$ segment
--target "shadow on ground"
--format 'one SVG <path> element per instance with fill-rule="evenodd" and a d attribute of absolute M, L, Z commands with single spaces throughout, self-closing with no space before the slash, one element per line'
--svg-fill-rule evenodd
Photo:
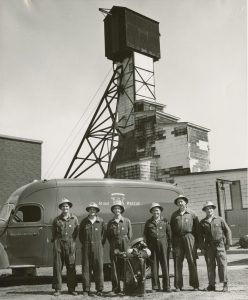
<path fill-rule="evenodd" d="M 12 295 L 25 295 L 23 294 L 30 295 L 53 295 L 53 291 L 49 292 L 45 291 L 41 291 L 37 290 L 38 291 L 22 291 L 18 292 L 18 291 L 7 292 L 7 294 Z"/>
<path fill-rule="evenodd" d="M 228 262 L 228 266 L 244 265 L 248 265 L 248 259 L 240 259 L 242 260 L 237 260 L 230 262 Z"/>
<path fill-rule="evenodd" d="M 46 276 L 24 277 L 18 277 L 11 275 L 2 275 L 0 278 L 1 287 L 15 286 L 26 285 L 37 285 L 48 284 L 52 284 L 52 276 Z M 81 279 L 81 275 L 78 275 L 77 278 L 77 279 L 79 283 Z M 63 282 L 66 282 L 66 276 L 63 276 Z"/>

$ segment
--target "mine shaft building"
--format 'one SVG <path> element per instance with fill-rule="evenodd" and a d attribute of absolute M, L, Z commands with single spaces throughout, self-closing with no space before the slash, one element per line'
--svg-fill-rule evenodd
<path fill-rule="evenodd" d="M 171 182 L 174 175 L 206 171 L 210 169 L 208 134 L 209 130 L 201 126 L 187 122 L 182 122 L 179 118 L 165 111 L 165 105 L 156 100 L 154 64 L 161 58 L 160 47 L 160 41 L 159 22 L 131 10 L 125 7 L 113 6 L 112 9 L 100 9 L 105 15 L 104 22 L 105 44 L 105 55 L 113 64 L 113 75 L 109 83 L 79 146 L 65 174 L 65 178 L 77 178 L 90 169 L 98 166 L 105 177 L 131 179 L 154 180 Z"/>
<path fill-rule="evenodd" d="M 208 136 L 209 129 L 187 122 L 181 122 L 178 117 L 165 112 L 165 105 L 156 100 L 155 89 L 154 63 L 160 59 L 160 42 L 159 23 L 127 8 L 114 6 L 108 13 L 104 20 L 105 30 L 105 54 L 108 59 L 112 60 L 114 65 L 122 67 L 124 73 L 121 84 L 122 90 L 118 104 L 118 128 L 120 132 L 118 149 L 111 163 L 111 177 L 121 178 L 164 181 L 171 182 L 172 175 L 185 174 L 196 172 L 208 171 L 210 167 Z"/>

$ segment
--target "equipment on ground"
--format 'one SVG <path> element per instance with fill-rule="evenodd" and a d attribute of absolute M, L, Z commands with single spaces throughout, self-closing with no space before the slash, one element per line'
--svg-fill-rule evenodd
<path fill-rule="evenodd" d="M 145 292 L 146 273 L 146 260 L 151 256 L 151 252 L 142 238 L 138 238 L 133 241 L 130 248 L 125 252 L 121 252 L 117 249 L 114 250 L 115 254 L 124 260 L 124 275 L 123 279 L 124 283 L 124 294 L 131 296 L 144 296 Z"/>

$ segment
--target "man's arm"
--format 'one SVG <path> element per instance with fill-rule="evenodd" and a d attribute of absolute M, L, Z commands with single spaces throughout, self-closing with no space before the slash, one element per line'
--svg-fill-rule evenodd
<path fill-rule="evenodd" d="M 131 240 L 133 234 L 132 231 L 132 227 L 131 222 L 128 218 L 128 239 Z"/>
<path fill-rule="evenodd" d="M 79 226 L 79 233 L 78 234 L 80 242 L 83 243 L 83 232 L 84 224 L 84 220 L 82 220 Z"/>
<path fill-rule="evenodd" d="M 199 220 L 197 216 L 198 215 L 194 215 L 193 220 L 193 234 L 195 238 L 196 248 L 200 248 L 200 234 L 199 229 L 200 231 L 200 225 Z"/>
<path fill-rule="evenodd" d="M 79 225 L 78 220 L 76 216 L 74 216 L 75 220 L 75 222 L 74 226 L 75 226 L 73 234 L 73 238 L 75 241 L 78 235 L 79 229 Z"/>
<path fill-rule="evenodd" d="M 166 233 L 167 237 L 168 247 L 170 250 L 172 247 L 172 233 L 170 224 L 166 219 Z"/>
<path fill-rule="evenodd" d="M 106 241 L 107 236 L 106 225 L 104 221 L 102 221 L 102 231 L 101 235 L 102 241 L 102 245 L 104 245 Z"/>
<path fill-rule="evenodd" d="M 198 243 L 199 248 L 201 251 L 203 255 L 205 255 L 204 240 L 205 240 L 204 235 L 205 237 L 204 232 L 204 231 L 202 223 L 200 221 L 199 226 L 199 237 L 198 241 L 199 245 Z"/>
<path fill-rule="evenodd" d="M 110 234 L 110 227 L 111 221 L 109 221 L 107 225 L 106 236 L 108 241 L 110 242 L 111 237 Z"/>
<path fill-rule="evenodd" d="M 57 233 L 56 220 L 58 219 L 54 219 L 52 225 L 52 235 L 51 242 L 54 242 L 55 238 L 56 240 Z"/>
<path fill-rule="evenodd" d="M 227 251 L 229 249 L 231 244 L 232 244 L 232 235 L 231 231 L 229 227 L 225 221 L 226 220 L 222 219 L 222 229 L 226 239 L 225 247 Z"/>

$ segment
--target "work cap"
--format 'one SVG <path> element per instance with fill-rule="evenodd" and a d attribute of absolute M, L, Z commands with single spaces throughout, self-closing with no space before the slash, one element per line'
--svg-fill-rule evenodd
<path fill-rule="evenodd" d="M 141 238 L 137 238 L 130 243 L 130 247 L 132 248 L 138 246 L 141 242 L 143 245 L 147 245 L 146 244 L 143 237 L 139 237 Z"/>
<path fill-rule="evenodd" d="M 122 211 L 121 212 L 122 214 L 125 210 L 125 209 L 122 203 L 122 201 L 116 201 L 115 204 L 114 203 L 111 207 L 111 211 L 113 212 L 114 207 L 119 206 L 120 206 Z"/>
<path fill-rule="evenodd" d="M 205 211 L 205 208 L 209 206 L 210 206 L 214 209 L 217 207 L 214 205 L 212 201 L 207 201 L 203 206 L 202 210 Z"/>
<path fill-rule="evenodd" d="M 177 205 L 177 200 L 182 199 L 187 203 L 188 203 L 188 198 L 185 196 L 181 194 L 174 200 L 175 205 Z"/>
<path fill-rule="evenodd" d="M 95 208 L 97 211 L 98 213 L 100 210 L 100 209 L 98 205 L 94 202 L 93 202 L 89 203 L 90 204 L 86 207 L 86 211 L 90 212 L 89 211 L 90 208 Z"/>
<path fill-rule="evenodd" d="M 122 211 L 121 212 L 122 214 L 125 210 L 124 206 L 125 194 L 121 193 L 112 193 L 111 195 L 111 199 L 113 202 L 113 206 L 112 204 L 111 209 L 112 213 L 115 206 L 120 206 Z"/>
<path fill-rule="evenodd" d="M 152 209 L 156 207 L 160 208 L 161 211 L 163 211 L 163 207 L 158 203 L 153 202 L 151 205 L 150 209 L 150 213 L 152 213 Z"/>
<path fill-rule="evenodd" d="M 63 204 L 68 204 L 70 207 L 71 209 L 72 205 L 71 201 L 65 198 L 62 198 L 61 202 L 58 207 L 59 207 L 60 210 Z"/>

